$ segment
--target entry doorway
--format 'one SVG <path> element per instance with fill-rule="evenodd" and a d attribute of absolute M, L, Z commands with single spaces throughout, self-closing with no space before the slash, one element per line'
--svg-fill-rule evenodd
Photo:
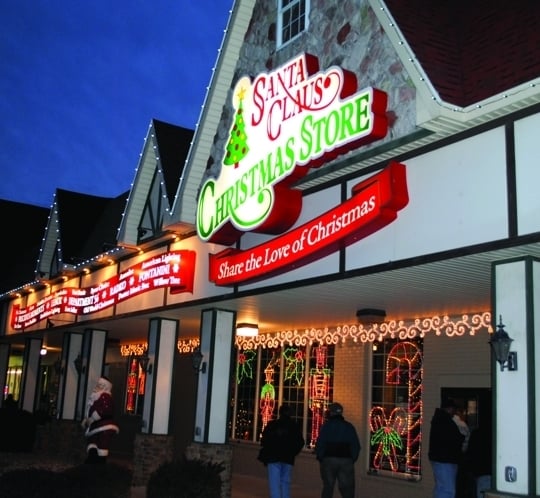
<path fill-rule="evenodd" d="M 449 398 L 453 400 L 458 407 L 457 412 L 460 417 L 467 425 L 470 432 L 484 425 L 491 427 L 492 411 L 492 392 L 490 388 L 441 388 L 441 401 Z M 468 468 L 466 455 L 464 454 L 463 462 L 459 467 L 456 488 L 456 498 L 476 498 L 476 489 L 474 477 Z"/>
<path fill-rule="evenodd" d="M 453 400 L 458 407 L 458 411 L 471 431 L 482 425 L 491 423 L 492 415 L 492 392 L 491 388 L 441 388 L 441 401 L 449 398 Z"/>

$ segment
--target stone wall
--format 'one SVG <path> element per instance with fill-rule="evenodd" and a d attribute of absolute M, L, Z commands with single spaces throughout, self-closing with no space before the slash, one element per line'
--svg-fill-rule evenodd
<path fill-rule="evenodd" d="M 75 464 L 84 462 L 86 455 L 86 440 L 84 436 L 84 432 L 79 422 L 72 420 L 51 420 L 37 426 L 36 431 L 35 450 L 46 455 L 56 458 L 70 460 Z"/>
<path fill-rule="evenodd" d="M 361 147 L 364 151 L 412 133 L 416 128 L 416 92 L 412 81 L 367 0 L 311 0 L 310 21 L 306 32 L 283 47 L 276 49 L 276 35 L 277 3 L 273 0 L 257 0 L 234 71 L 234 76 L 211 152 L 212 164 L 206 175 L 218 175 L 221 169 L 221 162 L 229 137 L 229 130 L 234 119 L 235 109 L 231 104 L 235 82 L 244 75 L 254 77 L 258 74 L 275 70 L 302 52 L 317 55 L 321 71 L 337 65 L 356 74 L 359 90 L 372 86 L 386 92 L 388 96 L 388 109 L 392 116 L 389 133 L 384 139 Z"/>

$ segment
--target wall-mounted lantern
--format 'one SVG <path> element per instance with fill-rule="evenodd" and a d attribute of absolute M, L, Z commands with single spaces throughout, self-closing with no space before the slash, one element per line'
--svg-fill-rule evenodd
<path fill-rule="evenodd" d="M 513 341 L 504 329 L 505 326 L 502 322 L 502 316 L 500 316 L 500 321 L 497 326 L 497 330 L 493 333 L 489 342 L 495 358 L 500 365 L 500 370 L 503 371 L 506 367 L 509 371 L 513 371 L 517 370 L 517 352 L 509 350 Z"/>

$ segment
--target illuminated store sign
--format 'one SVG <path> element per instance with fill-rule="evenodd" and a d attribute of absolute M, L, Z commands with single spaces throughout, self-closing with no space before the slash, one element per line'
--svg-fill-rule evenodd
<path fill-rule="evenodd" d="M 132 266 L 119 274 L 94 286 L 85 288 L 66 287 L 54 292 L 28 307 L 22 308 L 18 305 L 13 306 L 11 318 L 11 328 L 20 330 L 56 315 L 66 313 L 74 315 L 88 315 L 105 309 L 133 297 L 158 288 L 169 287 L 171 293 L 192 292 L 194 279 L 195 251 L 181 250 L 170 252 L 156 256 Z"/>
<path fill-rule="evenodd" d="M 291 187 L 293 183 L 306 174 L 310 168 L 317 167 L 341 154 L 384 137 L 388 127 L 386 115 L 387 94 L 369 87 L 357 92 L 357 80 L 353 73 L 334 66 L 320 72 L 317 58 L 308 54 L 302 54 L 272 72 L 259 74 L 253 81 L 247 77 L 239 79 L 233 93 L 234 116 L 219 177 L 208 180 L 202 185 L 198 202 L 197 233 L 202 240 L 228 245 L 234 244 L 245 231 L 279 235 L 292 227 L 301 212 L 302 204 L 302 192 Z"/>
<path fill-rule="evenodd" d="M 398 211 L 408 204 L 405 165 L 393 161 L 381 172 L 352 187 L 352 196 L 343 203 L 320 216 L 292 230 L 281 236 L 246 250 L 227 249 L 215 255 L 210 255 L 210 280 L 219 285 L 231 285 L 251 280 L 263 278 L 289 270 L 335 251 L 340 247 L 350 244 L 380 229 L 396 219 Z"/>

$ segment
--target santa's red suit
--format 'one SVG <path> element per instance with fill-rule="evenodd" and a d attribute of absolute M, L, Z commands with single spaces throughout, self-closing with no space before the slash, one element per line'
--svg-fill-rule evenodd
<path fill-rule="evenodd" d="M 86 463 L 105 463 L 106 459 L 109 454 L 110 443 L 113 436 L 119 432 L 118 426 L 113 422 L 114 412 L 113 398 L 111 393 L 112 389 L 112 383 L 105 377 L 101 377 L 98 381 L 93 391 L 89 397 L 86 417 L 82 422 L 82 426 L 86 429 L 85 436 L 87 440 L 87 458 Z"/>

